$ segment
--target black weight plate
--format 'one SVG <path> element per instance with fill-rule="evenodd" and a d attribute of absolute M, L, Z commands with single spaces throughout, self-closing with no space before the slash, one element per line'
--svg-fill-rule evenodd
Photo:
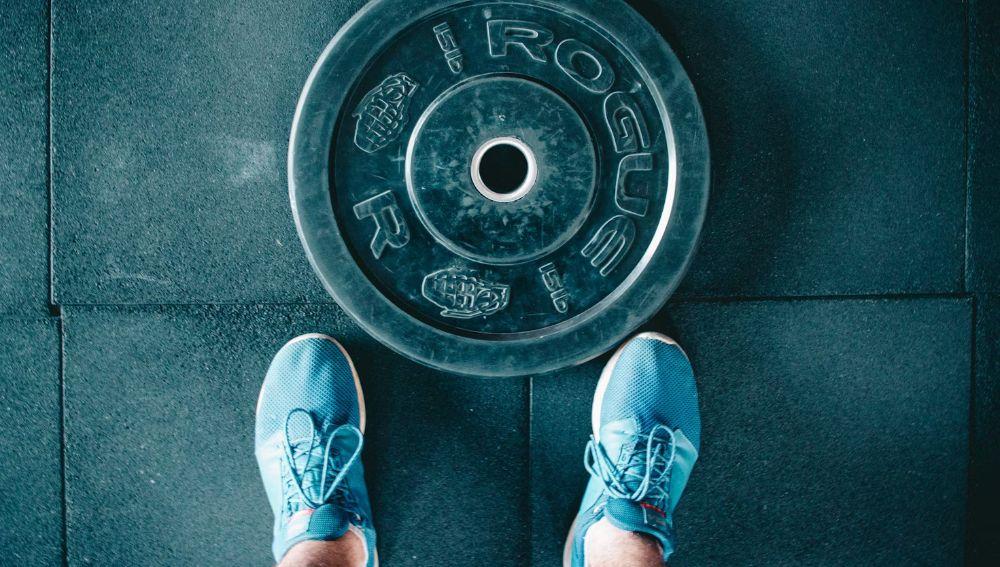
<path fill-rule="evenodd" d="M 585 361 L 611 348 L 660 309 L 679 282 L 694 251 L 708 196 L 709 164 L 705 127 L 692 85 L 669 47 L 646 21 L 621 0 L 430 1 L 376 0 L 351 19 L 328 45 L 310 75 L 297 109 L 290 142 L 289 175 L 292 207 L 307 255 L 332 296 L 369 332 L 393 349 L 431 366 L 471 375 L 492 376 L 538 373 Z"/>

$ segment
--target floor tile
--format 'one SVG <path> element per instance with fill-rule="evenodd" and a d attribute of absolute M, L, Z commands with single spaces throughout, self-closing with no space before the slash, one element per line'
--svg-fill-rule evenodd
<path fill-rule="evenodd" d="M 652 327 L 674 334 L 691 356 L 699 383 L 703 420 L 703 451 L 676 515 L 679 549 L 671 565 L 773 565 L 840 564 L 859 565 L 962 564 L 965 523 L 970 385 L 971 305 L 967 300 L 914 299 L 894 301 L 699 302 L 672 305 Z M 582 466 L 592 392 L 602 360 L 581 369 L 532 379 L 532 476 L 534 565 L 558 565 L 562 544 L 587 478 Z"/>
<path fill-rule="evenodd" d="M 584 447 L 588 439 L 592 396 L 605 356 L 600 360 L 553 374 L 532 378 L 531 463 L 531 522 L 532 566 L 544 567 L 561 565 L 561 555 L 566 535 L 575 515 L 588 479 L 583 468 Z"/>
<path fill-rule="evenodd" d="M 996 482 L 1000 475 L 1000 398 L 1000 296 L 983 296 L 977 303 L 976 334 L 976 369 L 974 399 L 969 503 L 970 507 L 969 522 L 969 557 L 971 565 L 1000 565 L 1000 520 L 997 516 L 997 510 L 1000 505 L 1000 489 Z"/>
<path fill-rule="evenodd" d="M 682 60 L 702 101 L 712 153 L 713 187 L 701 248 L 682 289 L 688 296 L 749 296 L 961 292 L 964 251 L 964 11 L 961 2 L 925 2 L 918 8 L 907 0 L 791 1 L 722 0 L 673 2 L 642 0 L 634 3 L 660 29 Z"/>
<path fill-rule="evenodd" d="M 527 551 L 527 429 L 528 393 L 525 379 L 486 381 L 442 375 L 406 361 L 375 344 L 334 307 L 224 307 L 110 308 L 70 307 L 66 309 L 66 368 L 68 551 L 71 563 L 150 565 L 204 564 L 208 552 L 214 565 L 268 565 L 271 519 L 253 455 L 253 414 L 259 387 L 271 357 L 285 341 L 302 332 L 320 331 L 336 335 L 354 355 L 365 387 L 368 422 L 364 457 L 380 540 L 379 553 L 384 565 L 522 565 Z M 124 534 L 145 533 L 141 548 Z"/>
<path fill-rule="evenodd" d="M 240 3 L 238 10 L 226 1 L 190 2 L 121 0 L 84 3 L 58 0 L 53 10 L 54 58 L 53 103 L 56 265 L 55 293 L 60 303 L 195 303 L 329 301 L 309 266 L 296 234 L 288 199 L 286 175 L 287 138 L 297 99 L 311 66 L 337 29 L 362 3 L 358 0 L 330 2 L 299 0 L 278 4 L 261 0 Z"/>
<path fill-rule="evenodd" d="M 972 0 L 969 5 L 970 15 L 969 74 L 969 144 L 968 167 L 970 200 L 967 284 L 969 291 L 1000 292 L 1000 250 L 997 229 L 1000 224 L 1000 162 L 997 158 L 997 148 L 1000 143 L 1000 108 L 997 103 L 1000 98 L 1000 4 L 986 0 Z"/>
<path fill-rule="evenodd" d="M 48 10 L 46 1 L 31 0 L 4 6 L 0 26 L 0 73 L 3 79 L 0 89 L 0 187 L 0 281 L 0 313 L 47 314 L 49 288 L 48 279 L 47 92 L 47 78 Z"/>
<path fill-rule="evenodd" d="M 3 520 L 0 524 L 0 551 L 7 565 L 58 565 L 62 555 L 62 493 L 59 352 L 59 321 L 48 319 L 0 319 L 0 420 L 3 430 L 0 440 L 0 505 Z"/>

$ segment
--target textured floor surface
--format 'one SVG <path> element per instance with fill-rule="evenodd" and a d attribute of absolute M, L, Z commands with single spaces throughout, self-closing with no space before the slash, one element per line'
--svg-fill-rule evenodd
<path fill-rule="evenodd" d="M 371 340 L 330 301 L 305 261 L 289 211 L 284 164 L 294 103 L 314 59 L 360 0 L 223 1 L 6 2 L 0 28 L 0 390 L 0 563 L 18 565 L 267 565 L 271 520 L 252 454 L 253 408 L 260 383 L 274 351 L 295 334 L 317 330 L 341 337 L 359 364 L 369 408 L 365 458 L 384 565 L 558 565 L 560 549 L 586 479 L 582 464 L 590 400 L 603 359 L 551 375 L 487 381 L 445 375 L 404 360 Z M 713 152 L 713 192 L 701 250 L 680 292 L 647 327 L 675 335 L 692 357 L 700 389 L 704 420 L 703 453 L 678 511 L 679 565 L 1000 565 L 1000 256 L 1000 4 L 991 1 L 633 0 L 679 54 L 701 98 Z"/>

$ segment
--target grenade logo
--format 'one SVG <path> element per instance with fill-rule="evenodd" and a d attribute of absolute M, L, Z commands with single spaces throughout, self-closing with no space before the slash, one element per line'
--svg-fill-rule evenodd
<path fill-rule="evenodd" d="M 441 316 L 459 319 L 469 319 L 481 316 L 489 316 L 506 308 L 509 302 L 510 289 L 508 285 L 490 283 L 480 278 L 463 273 L 459 270 L 452 268 L 431 273 L 423 280 L 422 293 L 426 299 L 442 309 Z"/>
<path fill-rule="evenodd" d="M 384 148 L 398 138 L 409 119 L 408 112 L 411 98 L 419 85 L 404 73 L 398 73 L 388 77 L 363 98 L 353 116 L 357 118 L 357 124 L 355 136 L 355 144 L 366 153 L 374 153 Z"/>

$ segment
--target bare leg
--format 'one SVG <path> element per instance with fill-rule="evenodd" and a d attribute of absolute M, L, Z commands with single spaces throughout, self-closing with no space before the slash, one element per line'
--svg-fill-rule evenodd
<path fill-rule="evenodd" d="M 338 539 L 331 541 L 303 541 L 293 546 L 284 557 L 279 567 L 363 567 L 367 560 L 367 554 L 365 546 L 360 537 L 350 530 Z"/>
<path fill-rule="evenodd" d="M 663 567 L 662 550 L 657 541 L 649 536 L 619 529 L 603 518 L 588 529 L 585 538 L 585 545 L 588 567 Z"/>

